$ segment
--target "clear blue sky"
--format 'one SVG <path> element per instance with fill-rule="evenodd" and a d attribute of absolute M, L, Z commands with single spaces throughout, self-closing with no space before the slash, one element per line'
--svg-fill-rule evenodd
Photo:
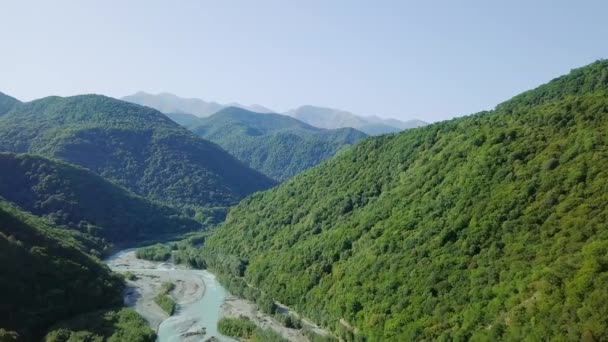
<path fill-rule="evenodd" d="M 179 95 L 223 102 L 259 103 L 280 111 L 305 103 L 339 108 L 362 114 L 436 121 L 492 108 L 498 103 L 574 68 L 608 56 L 608 1 L 513 0 L 505 1 L 381 1 L 286 0 L 198 1 L 14 1 L 0 3 L 0 90 L 23 100 L 55 95 L 98 93 L 119 97 L 141 90 L 152 92 L 168 91 Z"/>

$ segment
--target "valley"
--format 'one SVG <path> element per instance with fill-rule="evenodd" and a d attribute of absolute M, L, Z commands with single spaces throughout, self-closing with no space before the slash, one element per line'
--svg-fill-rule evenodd
<path fill-rule="evenodd" d="M 601 2 L 468 3 L 442 2 L 260 2 L 162 1 L 120 2 L 58 0 L 50 2 L 5 1 L 0 7 L 0 31 L 7 32 L 0 66 L 0 114 L 0 342 L 201 342 L 608 341 L 608 58 L 602 41 L 608 33 L 604 18 L 608 5 Z"/>

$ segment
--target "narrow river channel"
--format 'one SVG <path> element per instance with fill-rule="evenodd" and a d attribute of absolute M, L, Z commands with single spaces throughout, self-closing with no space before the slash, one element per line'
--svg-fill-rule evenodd
<path fill-rule="evenodd" d="M 196 270 L 166 262 L 154 262 L 136 259 L 134 249 L 126 249 L 115 254 L 106 260 L 107 264 L 116 272 L 123 273 L 130 272 L 135 276 L 135 280 L 129 280 L 124 299 L 126 305 L 133 308 L 144 317 L 157 332 L 159 342 L 198 341 L 236 341 L 217 332 L 217 324 L 222 314 L 222 306 L 226 300 L 228 293 L 221 285 L 213 274 L 204 270 Z M 154 299 L 162 284 L 171 281 L 175 286 L 172 295 L 177 303 L 177 309 L 171 318 L 154 303 Z"/>

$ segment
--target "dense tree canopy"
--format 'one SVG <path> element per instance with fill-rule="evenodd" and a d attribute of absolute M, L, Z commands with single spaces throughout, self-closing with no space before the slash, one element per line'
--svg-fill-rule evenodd
<path fill-rule="evenodd" d="M 202 228 L 200 224 L 193 220 L 184 216 L 176 210 L 156 203 L 134 194 L 116 185 L 85 169 L 59 161 L 31 155 L 18 155 L 10 153 L 0 153 L 0 196 L 39 216 L 45 216 L 57 225 L 65 226 L 95 236 L 106 239 L 110 242 L 128 243 L 164 234 L 184 232 Z"/>
<path fill-rule="evenodd" d="M 109 310 L 97 311 L 85 314 L 61 323 L 53 327 L 49 333 L 44 337 L 44 342 L 135 342 L 152 342 L 156 341 L 156 335 L 144 319 L 131 309 L 117 309 Z"/>
<path fill-rule="evenodd" d="M 235 203 L 247 194 L 270 187 L 274 183 L 270 179 L 247 167 L 214 144 L 200 138 L 178 125 L 156 110 L 103 96 L 95 95 L 83 95 L 71 97 L 50 97 L 26 103 L 20 103 L 6 113 L 0 112 L 0 150 L 21 153 L 34 153 L 57 158 L 85 167 L 102 176 L 119 184 L 140 195 L 178 206 L 227 206 Z"/>
<path fill-rule="evenodd" d="M 24 340 L 35 340 L 40 337 L 48 326 L 58 321 L 84 312 L 121 304 L 123 283 L 119 276 L 112 274 L 110 270 L 97 259 L 85 253 L 95 246 L 86 236 L 75 231 L 55 228 L 46 221 L 21 211 L 4 201 L 0 202 L 0 329 L 17 332 Z"/>
<path fill-rule="evenodd" d="M 219 260 L 238 260 L 247 283 L 346 337 L 374 340 L 525 340 L 604 340 L 608 338 L 608 207 L 608 61 L 599 61 L 499 105 L 497 109 L 397 134 L 367 139 L 327 162 L 289 180 L 277 188 L 248 197 L 230 212 L 226 222 L 207 240 L 203 253 Z"/>
<path fill-rule="evenodd" d="M 240 160 L 255 169 L 276 180 L 283 181 L 331 157 L 344 147 L 349 146 L 366 137 L 366 134 L 352 128 L 332 129 L 325 129 L 317 128 L 285 115 L 264 113 L 257 113 L 235 107 L 229 107 L 218 112 L 207 118 L 197 118 L 187 114 L 169 114 L 175 121 L 187 127 L 200 136 L 216 143 Z"/>
<path fill-rule="evenodd" d="M 20 101 L 1 92 L 0 93 L 0 115 L 4 114 L 12 109 L 16 106 L 20 104 Z"/>

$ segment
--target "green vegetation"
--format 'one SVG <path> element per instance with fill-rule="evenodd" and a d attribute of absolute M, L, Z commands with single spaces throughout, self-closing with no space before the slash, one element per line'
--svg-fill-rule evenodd
<path fill-rule="evenodd" d="M 277 114 L 257 113 L 235 107 L 228 107 L 207 118 L 198 118 L 182 114 L 169 114 L 176 122 L 180 122 L 200 136 L 216 143 L 240 160 L 255 169 L 276 180 L 283 181 L 331 157 L 344 147 L 349 146 L 366 137 L 366 134 L 351 128 L 347 128 L 331 130 L 316 128 L 288 116 Z"/>
<path fill-rule="evenodd" d="M 154 301 L 170 316 L 175 312 L 176 305 L 175 301 L 171 298 L 170 293 L 174 290 L 175 286 L 173 283 L 167 282 L 162 284 L 159 294 L 155 297 Z"/>
<path fill-rule="evenodd" d="M 20 337 L 19 336 L 16 332 L 12 331 L 8 331 L 4 329 L 0 328 L 0 341 L 4 342 L 17 341 L 18 341 Z"/>
<path fill-rule="evenodd" d="M 133 273 L 129 271 L 128 271 L 123 274 L 123 275 L 127 280 L 134 281 L 138 279 L 138 276 Z"/>
<path fill-rule="evenodd" d="M 270 187 L 274 182 L 257 172 L 246 167 L 216 145 L 200 138 L 175 123 L 161 113 L 153 109 L 98 95 L 84 95 L 63 98 L 50 97 L 26 103 L 20 103 L 5 113 L 0 113 L 0 150 L 21 153 L 32 153 L 60 159 L 86 168 L 140 195 L 178 207 L 222 207 L 231 205 L 250 193 Z"/>
<path fill-rule="evenodd" d="M 117 309 L 119 310 L 101 311 L 85 314 L 55 326 L 46 336 L 44 340 L 46 342 L 120 342 L 126 341 L 133 342 L 152 342 L 156 341 L 156 335 L 147 324 L 147 322 L 134 311 L 130 309 Z"/>
<path fill-rule="evenodd" d="M 222 318 L 218 323 L 218 331 L 224 335 L 236 338 L 242 341 L 263 342 L 279 342 L 288 341 L 270 329 L 262 329 L 258 327 L 247 317 L 242 316 L 238 318 Z"/>
<path fill-rule="evenodd" d="M 136 258 L 153 261 L 171 261 L 178 264 L 186 264 L 195 268 L 205 268 L 205 266 L 198 265 L 194 259 L 190 260 L 191 253 L 194 257 L 199 254 L 199 250 L 195 248 L 203 244 L 209 234 L 210 233 L 206 231 L 201 232 L 191 233 L 189 237 L 181 241 L 166 243 L 159 243 L 152 245 L 138 248 L 135 253 Z"/>
<path fill-rule="evenodd" d="M 248 339 L 253 335 L 253 333 L 257 328 L 256 324 L 254 323 L 248 318 L 244 316 L 237 318 L 223 318 L 218 321 L 218 331 L 223 334 L 227 336 Z"/>
<path fill-rule="evenodd" d="M 275 318 L 281 322 L 285 327 L 293 329 L 300 329 L 302 328 L 302 324 L 301 319 L 298 318 L 289 313 L 285 313 L 283 314 L 277 314 L 276 313 Z"/>
<path fill-rule="evenodd" d="M 303 334 L 303 335 L 307 337 L 310 342 L 334 342 L 338 341 L 336 338 L 330 335 L 321 335 L 319 334 L 307 327 L 305 327 L 301 330 Z"/>
<path fill-rule="evenodd" d="M 171 257 L 171 249 L 163 244 L 155 244 L 155 245 L 139 248 L 137 249 L 135 254 L 137 258 L 146 260 L 157 261 L 168 261 Z"/>
<path fill-rule="evenodd" d="M 169 233 L 180 233 L 200 229 L 201 225 L 174 209 L 152 202 L 134 194 L 112 183 L 85 169 L 62 162 L 31 155 L 17 155 L 10 153 L 0 153 L 0 196 L 35 214 L 50 219 L 55 225 L 59 225 L 114 242 L 126 243 Z"/>
<path fill-rule="evenodd" d="M 1 115 L 9 111 L 14 108 L 20 104 L 20 101 L 1 92 L 0 93 L 0 115 Z"/>
<path fill-rule="evenodd" d="M 169 315 L 173 315 L 175 311 L 176 304 L 174 300 L 168 295 L 164 294 L 159 294 L 154 299 L 155 303 L 159 305 L 159 307 Z"/>
<path fill-rule="evenodd" d="M 75 231 L 55 228 L 47 221 L 21 211 L 4 201 L 0 201 L 0 270 L 0 328 L 4 329 L 3 335 L 8 335 L 7 331 L 17 332 L 23 340 L 34 340 L 41 337 L 44 331 L 55 322 L 81 313 L 122 304 L 122 284 L 120 277 L 111 273 L 109 269 L 97 259 L 86 254 L 90 249 L 98 247 L 87 236 Z"/>
<path fill-rule="evenodd" d="M 272 190 L 250 196 L 231 211 L 225 223 L 206 242 L 199 254 L 190 251 L 189 260 L 217 271 L 229 290 L 257 291 L 283 303 L 328 328 L 345 340 L 595 340 L 608 340 L 608 228 L 608 174 L 605 169 L 608 164 L 608 61 L 600 61 L 499 105 L 496 110 L 436 124 L 398 134 L 367 139 L 320 166 L 310 170 Z"/>

